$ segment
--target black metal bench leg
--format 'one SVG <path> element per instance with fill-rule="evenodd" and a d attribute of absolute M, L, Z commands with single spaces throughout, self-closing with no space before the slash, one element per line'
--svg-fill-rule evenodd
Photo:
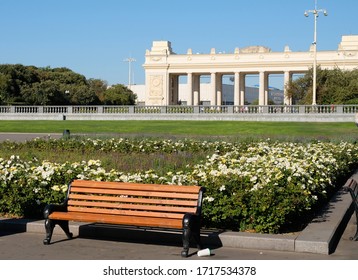
<path fill-rule="evenodd" d="M 188 258 L 189 249 L 190 245 L 190 241 L 192 233 L 192 215 L 190 214 L 186 214 L 183 219 L 183 237 L 182 235 L 183 243 L 183 249 L 181 253 L 181 256 L 186 258 L 187 256 Z"/>
<path fill-rule="evenodd" d="M 187 256 L 188 258 L 189 249 L 190 245 L 191 229 L 188 227 L 183 229 L 183 249 L 181 253 L 181 256 L 186 258 Z"/>
<path fill-rule="evenodd" d="M 46 218 L 45 223 L 46 237 L 43 241 L 43 244 L 47 245 L 50 244 L 50 243 L 52 236 L 54 228 L 56 224 L 53 220 L 47 219 Z"/>
<path fill-rule="evenodd" d="M 61 221 L 56 222 L 58 223 L 58 224 L 62 229 L 65 232 L 66 236 L 70 239 L 72 239 L 73 235 L 70 231 L 69 228 L 69 221 L 63 220 Z"/>
<path fill-rule="evenodd" d="M 202 249 L 202 245 L 200 235 L 200 220 L 198 216 L 191 214 L 186 214 L 183 219 L 183 249 L 182 254 L 181 252 L 182 257 L 188 257 L 188 255 L 190 244 L 190 240 L 193 235 L 193 237 L 196 243 L 199 250 Z"/>

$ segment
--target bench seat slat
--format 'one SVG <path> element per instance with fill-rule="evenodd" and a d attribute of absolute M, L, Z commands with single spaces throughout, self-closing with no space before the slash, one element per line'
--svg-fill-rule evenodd
<path fill-rule="evenodd" d="M 195 200 L 172 199 L 162 199 L 140 198 L 134 198 L 126 196 L 113 196 L 93 195 L 72 194 L 72 192 L 69 196 L 70 199 L 82 200 L 95 201 L 110 201 L 115 202 L 136 203 L 143 204 L 143 203 L 147 204 L 164 205 L 175 205 L 188 206 L 192 206 L 196 207 L 197 205 L 197 199 Z"/>
<path fill-rule="evenodd" d="M 117 203 L 105 202 L 101 202 L 81 201 L 71 200 L 67 202 L 69 206 L 75 206 L 96 207 L 103 208 L 120 209 L 124 209 L 131 210 L 129 209 L 141 210 L 161 212 L 186 213 L 195 213 L 196 209 L 196 207 L 188 207 L 166 206 L 147 205 L 139 204 Z"/>
<path fill-rule="evenodd" d="M 183 213 L 171 213 L 159 212 L 147 211 L 133 210 L 111 209 L 99 208 L 83 207 L 69 206 L 68 208 L 69 212 L 80 212 L 95 213 L 107 215 L 108 214 L 121 216 L 119 215 L 131 216 L 135 216 L 144 218 L 145 217 L 158 217 L 158 218 L 162 217 L 176 219 L 182 219 L 184 215 Z"/>
<path fill-rule="evenodd" d="M 189 193 L 198 194 L 201 188 L 197 186 L 180 186 L 179 190 L 177 186 L 166 185 L 154 184 L 131 183 L 121 182 L 108 182 L 98 181 L 74 180 L 71 185 L 74 187 L 97 188 L 115 189 L 132 190 L 141 190 L 161 192 L 174 192 Z"/>
<path fill-rule="evenodd" d="M 193 199 L 197 199 L 198 194 L 178 193 L 160 192 L 148 191 L 144 191 L 136 190 L 138 191 L 125 190 L 107 189 L 89 188 L 85 188 L 71 187 L 71 192 L 80 193 L 88 193 L 105 194 L 120 195 L 139 196 L 163 198 L 174 198 Z"/>
<path fill-rule="evenodd" d="M 139 226 L 159 227 L 176 228 L 182 228 L 182 220 L 178 219 L 163 217 L 153 217 L 149 216 L 143 217 L 144 216 L 126 215 L 121 216 L 109 214 L 104 215 L 100 213 L 76 212 L 53 212 L 50 217 L 51 219 L 62 220 L 67 220 L 87 222 L 98 223 L 105 223 L 126 225 Z"/>

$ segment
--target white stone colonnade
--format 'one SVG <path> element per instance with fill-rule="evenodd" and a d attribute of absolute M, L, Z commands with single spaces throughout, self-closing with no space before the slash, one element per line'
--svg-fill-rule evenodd
<path fill-rule="evenodd" d="M 308 52 L 293 52 L 286 46 L 283 52 L 272 52 L 268 47 L 256 46 L 240 49 L 236 48 L 233 54 L 218 53 L 212 48 L 209 54 L 194 54 L 190 48 L 186 54 L 175 54 L 172 50 L 170 41 L 154 41 L 151 50 L 146 51 L 144 68 L 146 76 L 146 84 L 145 105 L 171 105 L 178 104 L 180 100 L 179 81 L 180 76 L 186 76 L 187 82 L 187 88 L 189 95 L 186 101 L 188 105 L 199 105 L 204 100 L 213 105 L 222 105 L 223 76 L 228 75 L 232 76 L 234 81 L 234 105 L 244 105 L 245 97 L 245 79 L 246 75 L 258 74 L 259 78 L 259 105 L 268 105 L 269 79 L 269 74 L 282 74 L 284 81 L 284 105 L 292 105 L 292 101 L 286 91 L 286 86 L 292 78 L 293 74 L 307 72 L 313 65 L 314 54 L 312 46 Z M 351 70 L 358 67 L 358 35 L 342 36 L 342 40 L 336 51 L 317 51 L 317 63 L 323 69 L 333 69 L 337 67 L 346 70 Z M 210 76 L 210 92 L 200 92 L 200 76 Z"/>

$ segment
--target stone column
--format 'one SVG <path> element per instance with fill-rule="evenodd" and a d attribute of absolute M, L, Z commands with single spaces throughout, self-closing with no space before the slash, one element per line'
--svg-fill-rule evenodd
<path fill-rule="evenodd" d="M 179 75 L 170 75 L 170 90 L 169 101 L 169 105 L 177 105 L 179 100 Z"/>
<path fill-rule="evenodd" d="M 265 95 L 266 87 L 266 73 L 263 71 L 262 70 L 259 74 L 259 105 L 266 105 Z"/>
<path fill-rule="evenodd" d="M 216 77 L 216 73 L 211 73 L 211 94 L 210 99 L 211 105 L 218 105 L 216 104 L 217 98 L 217 87 L 216 82 L 217 84 Z"/>
<path fill-rule="evenodd" d="M 200 75 L 198 74 L 193 76 L 193 105 L 197 106 L 200 105 Z"/>
<path fill-rule="evenodd" d="M 239 84 L 240 92 L 240 105 L 244 106 L 245 104 L 245 90 L 246 86 L 245 77 L 246 75 L 242 73 L 240 75 L 240 86 Z"/>
<path fill-rule="evenodd" d="M 217 74 L 216 77 L 216 99 L 217 97 L 216 105 L 222 106 L 220 105 L 222 105 L 222 74 Z"/>
<path fill-rule="evenodd" d="M 187 73 L 187 80 L 188 96 L 187 105 L 190 106 L 194 105 L 193 104 L 193 74 L 191 73 Z"/>
<path fill-rule="evenodd" d="M 292 73 L 288 72 L 290 71 L 285 71 L 284 74 L 284 105 L 292 105 L 292 98 L 289 97 L 287 91 L 287 87 L 292 78 Z"/>
<path fill-rule="evenodd" d="M 235 72 L 234 75 L 234 105 L 240 105 L 240 85 L 241 87 L 240 78 L 240 74 L 239 72 Z"/>
<path fill-rule="evenodd" d="M 265 101 L 264 105 L 268 105 L 269 101 L 269 74 L 267 73 L 265 73 L 264 78 L 265 82 L 264 86 L 265 90 Z"/>

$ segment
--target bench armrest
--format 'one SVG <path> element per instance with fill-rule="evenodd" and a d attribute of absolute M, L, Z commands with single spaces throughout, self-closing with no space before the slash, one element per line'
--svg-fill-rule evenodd
<path fill-rule="evenodd" d="M 186 213 L 183 218 L 183 228 L 200 228 L 200 215 L 192 213 Z"/>
<path fill-rule="evenodd" d="M 45 220 L 46 219 L 48 219 L 49 215 L 54 212 L 58 211 L 59 212 L 67 212 L 67 203 L 62 203 L 64 204 L 49 204 L 45 207 L 43 212 Z"/>

